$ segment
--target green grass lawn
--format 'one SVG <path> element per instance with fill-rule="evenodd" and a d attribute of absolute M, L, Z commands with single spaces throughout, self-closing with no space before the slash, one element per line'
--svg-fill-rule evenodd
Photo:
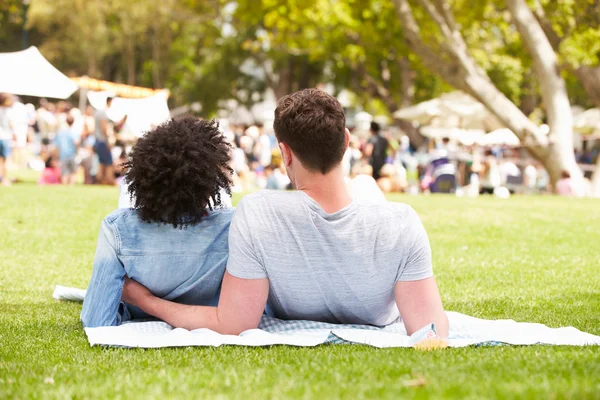
<path fill-rule="evenodd" d="M 272 347 L 268 348 L 188 348 L 149 350 L 89 347 L 79 320 L 80 304 L 54 301 L 51 296 L 55 284 L 85 287 L 89 281 L 100 220 L 117 205 L 117 189 L 96 187 L 40 187 L 23 183 L 0 191 L 0 398 L 143 398 L 147 397 L 208 398 L 319 398 L 481 397 L 600 398 L 600 347 L 571 348 L 546 346 L 467 348 L 424 353 L 409 349 L 376 349 L 364 346 L 322 346 L 315 348 Z M 466 199 L 451 197 L 396 197 L 392 198 L 410 204 L 418 211 L 430 235 L 434 256 L 434 267 L 446 309 L 484 318 L 512 318 L 520 321 L 539 322 L 554 327 L 570 325 L 600 335 L 600 201 L 570 200 L 546 197 L 519 197 L 504 201 L 492 198 Z M 420 377 L 424 385 L 413 385 Z"/>

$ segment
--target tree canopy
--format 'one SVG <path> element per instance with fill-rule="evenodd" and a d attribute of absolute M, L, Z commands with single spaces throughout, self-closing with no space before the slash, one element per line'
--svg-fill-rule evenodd
<path fill-rule="evenodd" d="M 302 88 L 331 83 L 337 91 L 348 89 L 354 93 L 356 102 L 372 111 L 389 114 L 399 107 L 437 96 L 451 86 L 407 44 L 406 27 L 396 13 L 397 2 L 392 0 L 350 0 L 346 1 L 314 0 L 168 0 L 157 2 L 137 0 L 32 0 L 27 8 L 21 0 L 6 0 L 0 6 L 0 51 L 13 51 L 21 48 L 23 28 L 28 29 L 30 45 L 37 45 L 45 56 L 67 74 L 88 76 L 126 83 L 172 90 L 173 106 L 199 100 L 203 105 L 203 113 L 209 115 L 216 111 L 220 100 L 233 98 L 246 103 L 258 101 L 265 88 L 271 88 L 277 96 Z M 444 50 L 442 30 L 423 5 L 432 4 L 451 15 L 468 53 L 501 93 L 528 115 L 543 105 L 539 84 L 532 60 L 504 0 L 431 0 L 424 3 L 412 0 L 407 2 L 412 8 L 424 45 Z M 596 0 L 530 0 L 528 3 L 555 50 L 571 101 L 586 107 L 600 104 L 600 16 L 600 2 Z"/>

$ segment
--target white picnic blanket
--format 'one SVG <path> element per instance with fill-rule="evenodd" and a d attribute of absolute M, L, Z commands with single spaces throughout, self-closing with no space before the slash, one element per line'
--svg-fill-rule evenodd
<path fill-rule="evenodd" d="M 252 346 L 287 345 L 296 346 L 315 346 L 328 343 L 349 343 L 364 344 L 380 348 L 397 347 L 411 347 L 418 338 L 408 336 L 402 323 L 393 324 L 382 328 L 360 325 L 340 325 L 309 321 L 286 321 L 264 316 L 258 329 L 248 330 L 239 335 L 222 335 L 208 329 L 188 330 L 172 327 L 166 323 L 158 321 L 130 322 L 114 327 L 84 328 L 90 345 L 150 348 L 194 346 L 212 346 L 229 345 Z M 541 324 L 517 322 L 512 320 L 485 320 L 454 312 L 447 312 L 450 324 L 450 330 L 448 342 L 450 347 L 463 347 L 473 345 L 531 345 L 536 344 L 581 346 L 588 345 L 600 345 L 600 337 L 584 332 L 572 327 L 551 328 Z M 56 286 L 53 297 L 58 300 L 83 301 L 85 290 Z"/>

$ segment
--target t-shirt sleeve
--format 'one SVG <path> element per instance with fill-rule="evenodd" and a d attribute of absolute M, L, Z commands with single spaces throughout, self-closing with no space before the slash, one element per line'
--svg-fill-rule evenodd
<path fill-rule="evenodd" d="M 267 273 L 256 252 L 253 244 L 251 227 L 248 223 L 247 207 L 244 204 L 244 199 L 237 206 L 230 226 L 229 235 L 229 256 L 227 266 L 227 272 L 235 277 L 245 279 L 261 279 L 267 277 Z"/>
<path fill-rule="evenodd" d="M 404 262 L 400 267 L 396 278 L 396 282 L 405 281 L 413 281 L 425 279 L 433 276 L 432 261 L 432 256 L 430 244 L 426 231 L 417 213 L 411 207 L 407 219 L 407 228 L 405 232 L 405 236 L 408 243 L 410 243 L 407 255 Z"/>

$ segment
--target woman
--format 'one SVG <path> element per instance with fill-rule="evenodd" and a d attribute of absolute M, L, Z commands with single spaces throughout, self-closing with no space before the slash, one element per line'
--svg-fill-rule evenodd
<path fill-rule="evenodd" d="M 138 310 L 120 302 L 125 276 L 141 282 L 156 296 L 184 304 L 207 305 L 216 304 L 228 257 L 228 233 L 233 211 L 223 207 L 222 191 L 231 194 L 230 146 L 218 129 L 218 123 L 211 121 L 201 121 L 188 117 L 180 120 L 172 120 L 147 133 L 133 148 L 125 165 L 125 177 L 133 207 L 115 211 L 107 216 L 102 222 L 92 275 L 80 318 L 86 327 L 118 325 L 133 316 L 138 318 L 146 316 Z"/>

